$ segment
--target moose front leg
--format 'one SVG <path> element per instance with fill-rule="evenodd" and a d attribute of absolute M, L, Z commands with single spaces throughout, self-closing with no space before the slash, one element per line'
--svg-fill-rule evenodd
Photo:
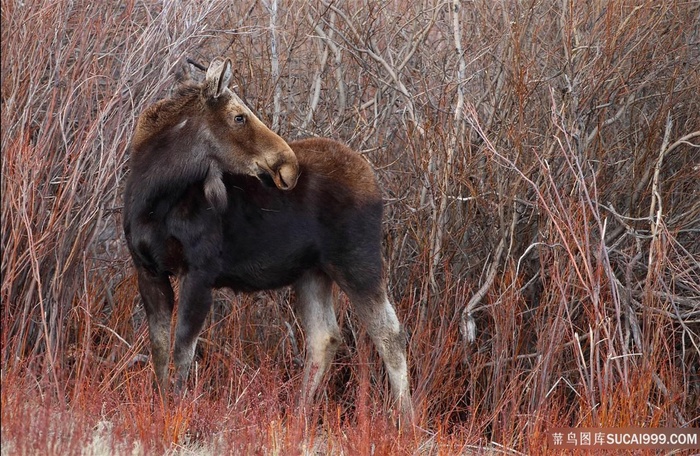
<path fill-rule="evenodd" d="M 176 383 L 175 387 L 176 393 L 180 394 L 184 391 L 189 371 L 194 355 L 198 337 L 203 327 L 212 303 L 212 286 L 208 275 L 195 272 L 190 272 L 181 279 L 180 295 L 174 350 L 174 360 L 176 372 Z"/>
<path fill-rule="evenodd" d="M 154 275 L 139 267 L 138 272 L 138 279 L 139 291 L 142 298 L 148 321 L 152 357 L 156 378 L 156 385 L 163 399 L 167 393 L 170 341 L 170 330 L 171 320 L 174 303 L 174 293 L 168 276 L 162 275 Z"/>

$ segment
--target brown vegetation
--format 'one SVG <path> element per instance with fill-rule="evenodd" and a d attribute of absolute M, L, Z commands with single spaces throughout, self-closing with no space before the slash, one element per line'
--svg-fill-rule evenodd
<path fill-rule="evenodd" d="M 478 448 L 544 453 L 548 429 L 564 426 L 698 427 L 700 396 L 700 7 L 697 2 L 450 1 L 218 2 L 87 2 L 2 0 L 2 453 L 73 454 L 103 446 L 107 452 L 176 452 L 203 447 L 214 453 L 313 451 L 332 454 L 452 454 Z M 207 64 L 217 54 L 232 58 L 240 94 L 282 137 L 330 136 L 360 151 L 375 168 L 386 199 L 385 251 L 394 301 L 410 335 L 409 356 L 419 429 L 398 433 L 383 412 L 388 396 L 380 361 L 357 363 L 371 354 L 367 338 L 346 306 L 339 310 L 345 341 L 323 405 L 307 421 L 288 413 L 300 384 L 302 337 L 289 309 L 290 295 L 284 291 L 247 296 L 218 295 L 213 315 L 200 341 L 191 394 L 177 407 L 163 411 L 153 399 L 146 326 L 119 223 L 127 146 L 138 113 L 169 90 L 186 56 Z"/>

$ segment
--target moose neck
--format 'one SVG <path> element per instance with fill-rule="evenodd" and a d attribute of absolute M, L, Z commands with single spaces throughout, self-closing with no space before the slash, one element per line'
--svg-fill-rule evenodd
<path fill-rule="evenodd" d="M 193 185 L 205 181 L 211 168 L 216 166 L 208 156 L 206 148 L 206 142 L 201 141 L 196 132 L 187 132 L 181 131 L 179 135 L 166 134 L 146 150 L 132 151 L 131 164 L 131 171 L 132 191 L 135 195 L 129 195 L 134 213 L 151 217 L 162 218 L 182 196 L 185 191 Z"/>

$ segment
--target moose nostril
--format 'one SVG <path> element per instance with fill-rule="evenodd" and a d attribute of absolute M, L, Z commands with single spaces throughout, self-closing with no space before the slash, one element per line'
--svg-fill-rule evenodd
<path fill-rule="evenodd" d="M 286 190 L 291 190 L 296 186 L 299 173 L 298 166 L 295 162 L 294 164 L 288 163 L 284 163 L 277 169 L 277 173 L 280 181 L 284 186 L 280 186 L 281 189 Z"/>

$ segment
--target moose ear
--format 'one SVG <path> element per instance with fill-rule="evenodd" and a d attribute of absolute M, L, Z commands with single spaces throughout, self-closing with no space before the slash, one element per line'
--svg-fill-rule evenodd
<path fill-rule="evenodd" d="M 232 77 L 232 64 L 230 59 L 215 58 L 211 63 L 207 71 L 205 82 L 205 96 L 210 99 L 219 97 L 228 86 Z"/>

